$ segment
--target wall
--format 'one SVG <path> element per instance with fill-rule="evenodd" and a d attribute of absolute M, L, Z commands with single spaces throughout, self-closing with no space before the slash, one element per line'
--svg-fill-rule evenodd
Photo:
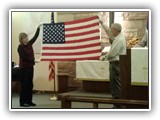
<path fill-rule="evenodd" d="M 34 73 L 35 71 L 34 78 L 34 90 L 41 90 L 52 91 L 53 89 L 53 81 L 50 81 L 48 80 L 49 70 L 48 71 L 49 62 L 39 62 L 41 63 L 36 63 Z M 12 15 L 12 41 L 11 39 L 12 46 L 11 44 L 12 48 L 12 53 L 11 51 L 12 55 L 12 61 L 16 62 L 16 64 L 19 64 L 19 57 L 17 52 L 17 48 L 19 44 L 19 40 L 18 39 L 19 33 L 23 31 L 23 23 L 24 13 L 26 12 L 13 12 Z"/>
<path fill-rule="evenodd" d="M 117 22 L 120 22 L 122 25 L 123 26 L 125 35 L 126 35 L 126 39 L 128 40 L 135 36 L 141 39 L 143 37 L 146 24 L 146 18 L 148 15 L 148 13 L 146 12 L 119 12 L 116 16 Z M 35 67 L 34 82 L 34 89 L 37 90 L 43 90 L 52 91 L 53 89 L 53 81 L 48 81 L 49 69 L 48 71 L 49 62 L 39 62 L 41 63 L 36 63 Z M 18 64 L 19 63 L 19 59 L 17 51 L 17 48 L 19 44 L 18 37 L 19 33 L 22 32 L 23 28 L 22 29 L 23 24 L 23 20 L 24 14 L 21 12 L 17 12 L 12 15 L 12 61 L 14 61 Z M 76 70 L 74 61 L 66 61 L 60 62 L 59 60 L 58 65 L 58 73 L 65 73 L 69 74 L 69 86 L 72 87 L 81 87 L 81 81 L 75 81 L 74 79 L 76 75 L 75 72 Z M 66 21 L 81 19 L 87 17 L 88 17 L 99 14 L 98 13 L 98 12 L 58 12 L 57 15 L 57 22 L 61 22 Z M 105 45 L 108 41 L 107 42 L 107 37 L 103 30 L 102 28 L 102 42 L 105 43 L 101 45 Z M 106 16 L 108 20 L 109 15 L 107 12 L 106 15 Z"/>
<path fill-rule="evenodd" d="M 147 18 L 149 14 L 148 12 L 115 12 L 115 22 L 117 22 L 121 24 L 123 28 L 123 32 L 125 33 L 126 39 L 127 40 L 129 40 L 133 38 L 134 37 L 136 37 L 141 40 L 144 35 L 146 27 L 147 22 Z"/>
<path fill-rule="evenodd" d="M 20 12 L 14 12 L 16 13 L 12 13 L 12 28 L 11 26 L 12 30 L 11 28 L 12 32 L 12 38 L 11 42 L 12 50 L 11 48 L 12 52 L 12 61 L 16 62 L 18 64 L 19 63 L 19 59 L 17 51 L 17 48 L 19 44 L 19 42 L 18 38 L 19 34 L 22 30 L 22 20 L 23 14 Z"/>

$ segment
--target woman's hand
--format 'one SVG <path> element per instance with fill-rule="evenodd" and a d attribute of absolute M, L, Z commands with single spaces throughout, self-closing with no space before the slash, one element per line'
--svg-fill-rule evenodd
<path fill-rule="evenodd" d="M 44 24 L 41 24 L 37 27 L 39 28 Z"/>

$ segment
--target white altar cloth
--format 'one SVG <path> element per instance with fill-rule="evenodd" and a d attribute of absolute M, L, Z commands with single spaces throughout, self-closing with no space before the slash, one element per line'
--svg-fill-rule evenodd
<path fill-rule="evenodd" d="M 108 61 L 92 60 L 85 60 L 83 61 L 77 61 L 76 64 L 76 79 L 79 80 L 83 80 L 98 81 L 109 81 L 109 63 Z"/>
<path fill-rule="evenodd" d="M 131 51 L 131 84 L 134 85 L 134 84 L 137 85 L 148 85 L 148 80 L 149 82 L 148 77 L 149 74 L 148 69 L 148 64 L 149 66 L 148 60 L 149 56 L 148 55 L 148 48 L 132 48 Z"/>

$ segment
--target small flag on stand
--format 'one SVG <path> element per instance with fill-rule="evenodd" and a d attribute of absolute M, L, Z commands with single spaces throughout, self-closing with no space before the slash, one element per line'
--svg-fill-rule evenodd
<path fill-rule="evenodd" d="M 49 65 L 49 72 L 50 70 L 49 77 L 49 81 L 54 80 L 55 80 L 55 65 L 53 61 L 51 61 Z"/>

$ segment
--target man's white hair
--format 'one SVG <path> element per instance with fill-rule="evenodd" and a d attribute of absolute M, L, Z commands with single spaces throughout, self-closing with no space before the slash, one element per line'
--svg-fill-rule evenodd
<path fill-rule="evenodd" d="M 113 28 L 120 32 L 121 32 L 122 28 L 122 26 L 118 23 L 113 23 L 111 26 L 111 28 Z"/>

